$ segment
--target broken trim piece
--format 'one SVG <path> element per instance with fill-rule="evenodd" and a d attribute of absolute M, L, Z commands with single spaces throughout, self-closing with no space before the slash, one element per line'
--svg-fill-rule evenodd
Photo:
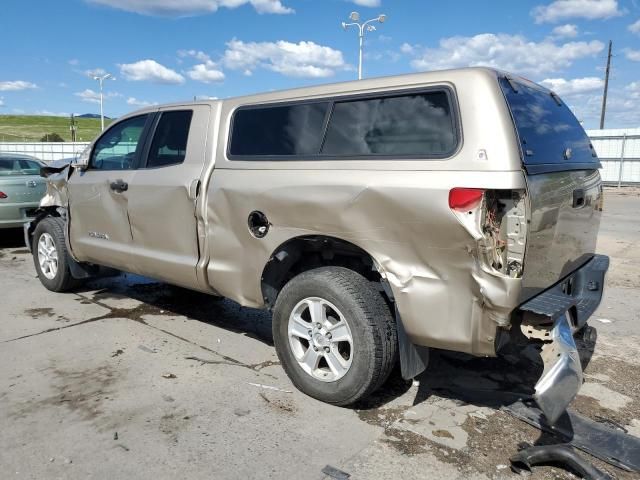
<path fill-rule="evenodd" d="M 616 430 L 569 410 L 559 420 L 556 424 L 552 425 L 545 421 L 544 416 L 539 408 L 517 401 L 508 405 L 503 406 L 502 409 L 516 418 L 545 432 L 609 464 L 627 471 L 640 472 L 640 438 Z"/>
<path fill-rule="evenodd" d="M 521 450 L 510 458 L 511 467 L 514 472 L 519 474 L 525 471 L 531 471 L 533 466 L 546 465 L 551 465 L 569 467 L 565 468 L 587 480 L 612 480 L 611 476 L 597 468 L 578 454 L 574 448 L 566 444 L 549 445 L 531 446 Z"/>

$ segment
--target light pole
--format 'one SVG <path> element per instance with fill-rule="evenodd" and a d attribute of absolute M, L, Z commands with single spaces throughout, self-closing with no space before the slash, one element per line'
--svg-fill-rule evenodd
<path fill-rule="evenodd" d="M 104 124 L 103 101 L 103 82 L 108 79 L 114 79 L 111 74 L 107 73 L 101 76 L 97 75 L 93 76 L 93 79 L 99 81 L 100 97 L 100 110 L 101 126 L 101 130 L 104 131 Z"/>
<path fill-rule="evenodd" d="M 358 12 L 352 12 L 349 17 L 352 23 L 342 22 L 342 26 L 345 30 L 349 27 L 354 26 L 358 27 L 359 33 L 359 56 L 358 75 L 358 79 L 362 80 L 362 70 L 363 48 L 363 44 L 364 36 L 366 31 L 376 31 L 376 27 L 370 24 L 374 22 L 384 23 L 388 17 L 384 14 L 381 14 L 377 17 L 362 23 L 359 22 L 360 16 Z"/>

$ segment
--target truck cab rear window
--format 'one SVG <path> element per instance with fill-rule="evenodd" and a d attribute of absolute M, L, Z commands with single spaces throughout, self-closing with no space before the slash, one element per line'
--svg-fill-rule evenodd
<path fill-rule="evenodd" d="M 444 89 L 425 92 L 300 104 L 251 107 L 240 108 L 234 115 L 229 153 L 231 157 L 251 160 L 304 159 L 317 160 L 356 157 L 389 157 L 440 158 L 451 155 L 457 146 L 457 129 L 450 95 Z"/>

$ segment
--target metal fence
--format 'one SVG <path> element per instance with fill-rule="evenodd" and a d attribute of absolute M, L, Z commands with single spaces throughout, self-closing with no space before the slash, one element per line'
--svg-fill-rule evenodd
<path fill-rule="evenodd" d="M 601 173 L 604 183 L 612 185 L 640 185 L 640 128 L 628 129 L 588 130 L 587 132 L 602 163 Z M 25 142 L 0 142 L 0 152 L 29 154 L 47 162 L 65 158 L 75 157 L 85 149 L 89 142 L 35 142 L 31 143 Z"/>
<path fill-rule="evenodd" d="M 593 130 L 587 131 L 602 164 L 601 175 L 605 183 L 619 186 L 632 184 L 636 185 L 640 183 L 640 128 L 636 129 L 602 130 Z"/>
<path fill-rule="evenodd" d="M 0 142 L 0 152 L 17 153 L 31 155 L 43 161 L 48 162 L 61 159 L 75 157 L 81 153 L 89 144 L 89 142 Z"/>

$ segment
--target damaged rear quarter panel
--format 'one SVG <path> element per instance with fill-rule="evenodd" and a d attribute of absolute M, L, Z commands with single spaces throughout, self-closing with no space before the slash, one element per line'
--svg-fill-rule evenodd
<path fill-rule="evenodd" d="M 493 355 L 496 326 L 508 324 L 510 311 L 517 305 L 521 280 L 497 275 L 480 267 L 476 242 L 455 218 L 448 206 L 448 191 L 458 185 L 480 185 L 486 188 L 524 188 L 522 172 L 461 172 L 425 171 L 297 170 L 241 170 L 217 169 L 208 196 L 208 229 L 210 256 L 207 274 L 209 281 L 215 290 L 248 306 L 259 307 L 264 305 L 260 281 L 263 268 L 278 246 L 293 238 L 308 235 L 324 235 L 351 242 L 369 253 L 377 262 L 390 284 L 405 328 L 412 341 L 417 344 L 485 355 Z M 247 227 L 248 214 L 254 210 L 264 211 L 271 225 L 269 232 L 263 239 L 253 238 Z"/>

